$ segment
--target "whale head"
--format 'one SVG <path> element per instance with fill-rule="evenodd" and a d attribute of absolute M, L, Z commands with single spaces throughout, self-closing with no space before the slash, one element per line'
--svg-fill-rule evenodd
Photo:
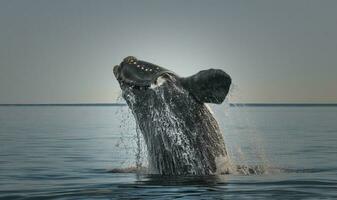
<path fill-rule="evenodd" d="M 168 81 L 174 79 L 174 81 L 190 93 L 195 99 L 201 103 L 216 103 L 218 104 L 223 102 L 227 95 L 231 84 L 231 77 L 223 71 L 218 69 L 213 69 L 203 70 L 192 76 L 183 78 L 178 76 L 174 72 L 154 64 L 140 60 L 133 56 L 128 56 L 118 65 L 114 66 L 113 71 L 115 76 L 119 83 L 122 90 L 126 88 L 133 90 L 146 90 L 155 85 L 160 85 L 164 81 Z"/>
<path fill-rule="evenodd" d="M 113 70 L 115 76 L 122 88 L 123 87 L 128 86 L 137 89 L 145 89 L 151 86 L 151 84 L 155 83 L 156 79 L 162 75 L 165 74 L 174 74 L 174 73 L 164 68 L 154 64 L 139 60 L 136 58 L 132 56 L 127 56 L 129 57 L 124 58 L 122 62 L 118 65 L 115 66 Z"/>

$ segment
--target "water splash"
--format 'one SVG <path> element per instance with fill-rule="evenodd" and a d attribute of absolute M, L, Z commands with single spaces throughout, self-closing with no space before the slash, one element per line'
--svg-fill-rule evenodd
<path fill-rule="evenodd" d="M 115 115 L 120 119 L 119 132 L 120 136 L 116 145 L 116 147 L 122 149 L 124 157 L 119 157 L 115 160 L 120 160 L 118 168 L 112 169 L 108 171 L 115 172 L 123 173 L 138 172 L 145 172 L 147 165 L 147 161 L 146 146 L 142 137 L 140 131 L 135 122 L 134 118 L 130 109 L 126 106 L 119 106 L 115 112 Z M 126 103 L 122 96 L 122 92 L 120 92 L 116 99 L 116 103 Z M 114 154 L 114 156 L 120 156 L 120 154 Z"/>
<path fill-rule="evenodd" d="M 219 131 L 218 125 L 209 111 L 206 107 L 198 102 L 179 84 L 177 84 L 174 76 L 167 75 L 162 81 L 157 81 L 149 88 L 145 90 L 141 89 L 135 89 L 128 87 L 123 87 L 123 95 L 135 117 L 137 124 L 142 131 L 142 135 L 147 146 L 149 172 L 156 174 L 213 174 L 217 168 L 214 159 L 220 159 L 227 156 L 222 136 Z M 229 167 L 223 167 L 225 173 L 229 173 Z"/>
<path fill-rule="evenodd" d="M 231 86 L 228 97 L 225 101 L 221 106 L 215 106 L 217 111 L 218 118 L 223 131 L 223 133 L 227 147 L 228 152 L 232 162 L 236 167 L 236 173 L 239 174 L 249 175 L 264 174 L 272 173 L 273 170 L 263 146 L 263 141 L 261 137 L 259 137 L 258 130 L 254 124 L 254 120 L 248 117 L 250 116 L 243 114 L 249 112 L 249 108 L 248 108 L 243 105 L 238 106 L 234 104 L 230 104 L 229 101 L 235 96 L 236 100 L 240 98 L 238 94 L 238 88 L 235 84 Z"/>
<path fill-rule="evenodd" d="M 263 147 L 261 138 L 258 137 L 257 131 L 252 120 L 245 116 L 234 116 L 238 113 L 245 112 L 247 108 L 242 106 L 230 106 L 228 99 L 220 106 L 220 114 L 223 117 L 217 118 L 220 123 L 227 147 L 228 157 L 224 158 L 219 158 L 216 160 L 217 166 L 217 173 L 222 174 L 227 173 L 248 175 L 257 174 L 264 174 L 271 173 L 272 169 L 270 165 Z M 156 173 L 150 165 L 149 170 L 145 170 L 148 166 L 147 150 L 143 136 L 129 108 L 125 106 L 125 107 L 118 109 L 122 117 L 121 122 L 121 128 L 125 130 L 121 132 L 120 142 L 125 151 L 132 152 L 133 157 L 132 161 L 128 160 L 128 164 L 125 169 L 128 171 L 135 169 L 137 172 Z M 167 131 L 171 132 L 170 137 L 171 137 L 170 141 L 181 143 L 186 143 L 184 152 L 181 156 L 186 158 L 186 163 L 190 163 L 195 155 L 190 149 L 186 138 L 180 137 L 185 134 L 181 134 L 184 124 L 177 123 L 177 120 L 170 110 L 170 105 L 165 105 L 166 111 L 162 112 L 154 109 L 151 115 L 154 123 L 162 124 L 161 119 L 169 120 L 171 125 L 157 128 L 163 128 Z M 163 99 L 165 98 L 163 92 L 159 87 L 152 86 L 151 89 L 157 93 L 157 96 Z M 237 136 L 236 140 L 233 136 L 238 135 L 243 132 L 245 132 L 245 140 L 246 144 L 242 144 L 242 141 Z M 135 97 L 130 93 L 125 95 L 131 102 Z M 125 140 L 125 136 L 132 134 L 132 146 L 129 140 Z M 229 100 L 236 90 L 232 87 L 229 94 Z M 229 122 L 236 127 L 227 127 L 227 122 Z M 121 93 L 119 96 L 119 101 L 124 101 Z M 212 114 L 213 113 L 212 109 L 208 106 L 206 106 Z M 163 145 L 169 146 L 168 142 Z M 156 134 L 154 129 L 152 134 Z M 235 112 L 227 112 L 230 110 Z M 191 172 L 193 175 L 193 170 Z"/>

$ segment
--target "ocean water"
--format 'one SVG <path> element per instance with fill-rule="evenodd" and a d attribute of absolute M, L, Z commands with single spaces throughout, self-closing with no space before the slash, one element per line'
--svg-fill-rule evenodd
<path fill-rule="evenodd" d="M 208 176 L 166 177 L 136 173 L 125 169 L 135 166 L 136 160 L 146 166 L 146 159 L 143 148 L 138 148 L 134 121 L 126 106 L 0 106 L 0 199 L 230 199 L 337 199 L 337 107 L 297 107 L 291 106 L 263 107 L 231 107 L 227 105 L 212 107 L 223 132 L 226 144 L 232 160 L 235 164 L 249 166 L 260 166 L 263 170 L 258 174 L 245 174 Z M 122 169 L 120 173 L 111 173 L 116 168 Z"/>

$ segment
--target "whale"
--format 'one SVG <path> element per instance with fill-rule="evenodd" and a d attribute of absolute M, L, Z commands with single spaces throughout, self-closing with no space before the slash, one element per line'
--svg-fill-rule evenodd
<path fill-rule="evenodd" d="M 203 70 L 189 77 L 181 77 L 174 72 L 158 65 L 148 62 L 140 60 L 133 56 L 129 56 L 123 59 L 121 63 L 113 67 L 113 73 L 118 82 L 122 92 L 122 96 L 125 100 L 135 119 L 137 126 L 141 133 L 146 144 L 148 164 L 148 170 L 150 174 L 169 175 L 211 175 L 219 173 L 226 174 L 231 172 L 230 163 L 223 136 L 218 124 L 209 107 L 208 104 L 221 104 L 225 99 L 228 93 L 232 80 L 228 74 L 220 69 L 212 69 Z"/>

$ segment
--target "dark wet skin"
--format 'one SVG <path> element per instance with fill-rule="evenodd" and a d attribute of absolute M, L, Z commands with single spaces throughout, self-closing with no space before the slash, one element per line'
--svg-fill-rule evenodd
<path fill-rule="evenodd" d="M 134 116 L 137 124 L 147 146 L 148 158 L 151 173 L 165 175 L 207 175 L 217 173 L 217 159 L 223 159 L 226 163 L 227 153 L 223 138 L 216 120 L 204 103 L 219 103 L 223 102 L 228 92 L 231 83 L 231 79 L 229 75 L 220 69 L 213 69 L 203 70 L 189 77 L 183 78 L 164 68 L 144 61 L 137 60 L 135 57 L 129 56 L 124 59 L 121 64 L 114 67 L 114 74 L 118 81 L 123 92 L 123 97 L 126 101 Z M 221 173 L 229 173 L 229 167 L 219 167 Z"/>
<path fill-rule="evenodd" d="M 139 60 L 132 56 L 128 56 L 119 64 L 121 65 L 116 65 L 113 70 L 114 72 L 115 77 L 120 81 L 128 85 L 137 86 L 142 86 L 149 87 L 156 79 L 156 78 L 165 73 L 169 73 L 173 74 L 174 73 L 162 67 L 158 66 L 154 64 Z"/>
<path fill-rule="evenodd" d="M 155 82 L 158 77 L 166 74 L 170 74 L 174 76 L 187 91 L 196 98 L 199 102 L 204 103 L 214 103 L 219 104 L 223 102 L 228 93 L 231 82 L 231 78 L 228 74 L 223 71 L 219 69 L 213 69 L 203 70 L 192 76 L 183 78 L 178 76 L 173 72 L 157 65 L 147 62 L 139 60 L 133 56 L 129 56 L 124 58 L 120 65 L 116 65 L 113 70 L 115 76 L 120 83 L 121 87 L 128 86 L 137 89 L 145 89 L 151 86 L 151 84 Z"/>

